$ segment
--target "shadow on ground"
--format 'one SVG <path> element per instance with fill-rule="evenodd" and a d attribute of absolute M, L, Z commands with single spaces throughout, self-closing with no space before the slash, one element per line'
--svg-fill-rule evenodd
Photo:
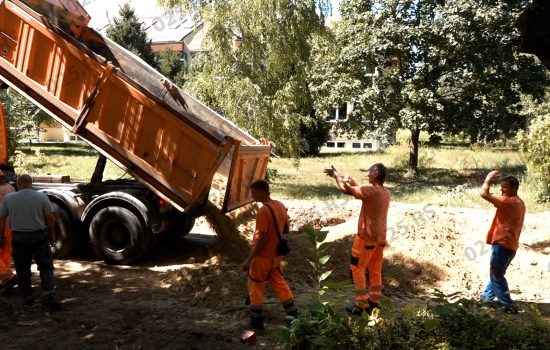
<path fill-rule="evenodd" d="M 180 295 L 166 288 L 162 285 L 159 273 L 139 266 L 113 266 L 98 262 L 70 260 L 56 260 L 56 271 L 57 298 L 62 302 L 62 310 L 50 315 L 44 313 L 40 306 L 40 293 L 38 273 L 33 272 L 33 284 L 37 301 L 34 306 L 28 307 L 21 305 L 16 288 L 11 295 L 0 299 L 0 334 L 9 334 L 9 343 L 3 342 L 2 349 L 28 349 L 32 348 L 49 349 L 59 348 L 76 349 L 112 349 L 116 348 L 147 349 L 165 348 L 176 349 L 238 349 L 242 347 L 238 342 L 238 322 L 226 315 L 219 315 L 216 310 L 194 307 L 183 301 Z"/>
<path fill-rule="evenodd" d="M 437 286 L 438 282 L 449 277 L 442 269 L 435 265 L 424 262 L 420 263 L 401 254 L 394 254 L 384 258 L 383 272 L 384 290 L 383 294 L 389 296 L 394 295 L 411 296 L 427 295 L 429 290 Z M 333 270 L 328 280 L 335 283 L 348 281 L 351 285 L 351 279 L 349 267 L 350 263 L 350 252 L 354 237 L 351 235 L 332 242 L 328 254 L 330 258 L 323 271 Z M 298 252 L 294 251 L 287 257 L 288 265 L 287 274 L 291 282 L 304 283 L 310 283 L 314 272 L 307 259 L 312 260 L 314 255 L 307 248 Z M 309 247 L 310 243 L 304 233 L 292 235 L 291 246 Z"/>
<path fill-rule="evenodd" d="M 523 245 L 537 252 L 542 252 L 546 250 L 546 249 L 550 247 L 550 240 L 545 240 L 547 241 L 541 241 L 530 244 L 526 244 L 524 243 Z"/>

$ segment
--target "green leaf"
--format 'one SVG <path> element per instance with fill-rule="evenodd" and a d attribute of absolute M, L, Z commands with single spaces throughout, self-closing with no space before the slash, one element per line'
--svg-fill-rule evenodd
<path fill-rule="evenodd" d="M 325 254 L 329 249 L 332 245 L 332 242 L 323 242 L 325 243 L 321 243 L 317 248 L 319 254 Z"/>
<path fill-rule="evenodd" d="M 318 243 L 323 242 L 326 238 L 329 232 L 327 231 L 319 231 L 317 233 L 316 240 Z"/>
<path fill-rule="evenodd" d="M 436 319 L 428 319 L 423 322 L 423 330 L 426 332 L 431 332 L 435 330 L 440 327 L 440 321 Z"/>
<path fill-rule="evenodd" d="M 327 271 L 323 273 L 322 273 L 320 277 L 320 281 L 323 281 L 329 277 L 332 273 L 332 271 Z"/>
<path fill-rule="evenodd" d="M 320 265 L 324 265 L 329 261 L 330 257 L 330 255 L 325 255 L 327 256 L 324 256 L 319 259 L 319 263 Z"/>
<path fill-rule="evenodd" d="M 311 226 L 307 226 L 304 230 L 303 232 L 306 234 L 309 240 L 312 244 L 315 244 L 316 240 L 316 232 Z"/>
<path fill-rule="evenodd" d="M 313 344 L 318 346 L 322 346 L 326 344 L 325 343 L 324 339 L 320 336 L 315 337 L 309 336 L 305 337 Z"/>

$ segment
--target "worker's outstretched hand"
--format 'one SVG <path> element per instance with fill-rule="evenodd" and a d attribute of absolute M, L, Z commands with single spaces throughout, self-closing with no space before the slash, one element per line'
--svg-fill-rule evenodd
<path fill-rule="evenodd" d="M 485 181 L 489 181 L 489 182 L 495 178 L 497 178 L 501 176 L 501 175 L 500 171 L 496 170 L 489 172 L 487 176 Z"/>
<path fill-rule="evenodd" d="M 334 177 L 338 176 L 338 173 L 336 169 L 331 164 L 331 168 L 327 168 L 322 171 L 326 174 L 326 175 L 330 177 Z"/>

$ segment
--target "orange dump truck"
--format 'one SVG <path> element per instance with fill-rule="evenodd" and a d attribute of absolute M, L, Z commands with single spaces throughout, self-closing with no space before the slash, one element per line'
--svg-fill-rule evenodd
<path fill-rule="evenodd" d="M 0 0 L 0 79 L 39 106 L 56 120 L 86 141 L 101 154 L 90 182 L 80 184 L 64 183 L 41 188 L 49 196 L 57 212 L 58 234 L 52 249 L 57 257 L 69 254 L 80 235 L 88 236 L 96 253 L 105 260 L 116 263 L 128 263 L 146 254 L 151 248 L 156 236 L 171 229 L 186 234 L 192 227 L 195 217 L 202 215 L 215 176 L 218 194 L 223 197 L 222 212 L 228 212 L 252 201 L 248 188 L 250 183 L 265 176 L 271 146 L 257 140 L 180 89 L 133 54 L 87 26 L 90 17 L 79 3 L 73 0 Z M 107 158 L 131 174 L 136 180 L 103 180 L 102 176 Z"/>

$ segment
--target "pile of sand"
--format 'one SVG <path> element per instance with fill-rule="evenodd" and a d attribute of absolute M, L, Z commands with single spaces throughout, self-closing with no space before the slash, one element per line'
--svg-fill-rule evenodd
<path fill-rule="evenodd" d="M 205 263 L 188 268 L 183 268 L 179 270 L 166 272 L 162 278 L 163 282 L 169 284 L 171 289 L 178 292 L 193 306 L 207 307 L 220 310 L 220 312 L 231 312 L 239 308 L 243 305 L 247 291 L 246 286 L 246 276 L 242 270 L 240 264 L 233 264 L 221 263 L 217 257 L 213 257 Z"/>
<path fill-rule="evenodd" d="M 397 204 L 391 205 L 388 223 L 389 231 L 383 269 L 384 295 L 399 303 L 425 303 L 436 289 L 446 294 L 461 292 L 464 297 L 477 299 L 485 285 L 488 275 L 490 246 L 485 245 L 484 238 L 494 212 L 484 210 L 448 208 Z M 246 277 L 240 268 L 248 252 L 248 242 L 254 227 L 253 210 L 236 222 L 221 218 L 223 232 L 216 256 L 202 264 L 198 264 L 165 274 L 163 280 L 193 305 L 211 307 L 222 313 L 246 316 L 244 301 L 247 292 Z M 542 301 L 547 300 L 547 293 L 550 287 L 548 277 L 548 236 L 545 231 L 547 216 L 530 215 L 526 219 L 526 223 L 518 253 L 509 269 L 507 276 L 513 296 L 517 300 Z M 328 213 L 315 210 L 305 201 L 291 201 L 289 211 L 296 228 L 312 224 L 328 232 L 327 241 L 332 242 L 329 251 L 330 259 L 324 269 L 333 271 L 328 282 L 351 283 L 349 268 L 350 260 L 350 251 L 354 236 L 359 206 L 343 205 Z M 309 261 L 314 261 L 312 246 L 304 232 L 292 230 L 288 237 L 291 251 L 286 257 L 284 273 L 298 300 L 307 298 L 315 285 L 315 273 Z M 352 299 L 353 291 L 347 288 L 341 291 L 335 290 L 330 294 L 334 302 L 341 297 Z M 243 244 L 239 250 L 224 249 L 235 242 Z M 266 300 L 275 300 L 271 289 L 266 287 Z M 229 221 L 239 226 L 230 227 Z"/>
<path fill-rule="evenodd" d="M 210 254 L 213 257 L 203 263 L 173 271 L 166 272 L 162 279 L 173 290 L 178 292 L 194 306 L 211 307 L 225 313 L 231 313 L 243 309 L 244 299 L 247 293 L 246 275 L 242 270 L 242 265 L 249 251 L 249 243 L 255 227 L 255 216 L 257 209 L 257 205 L 250 205 L 225 215 L 214 205 L 210 204 L 207 207 L 206 219 L 216 233 L 217 241 Z M 286 257 L 285 266 L 283 273 L 291 285 L 299 285 L 309 287 L 314 285 L 314 278 L 313 269 L 308 260 L 313 260 L 310 243 L 305 234 L 300 231 L 291 231 L 288 238 L 291 249 L 291 253 Z M 331 216 L 320 218 L 312 210 L 302 209 L 288 211 L 296 227 L 304 227 L 309 224 L 318 227 L 326 226 L 343 222 L 342 212 L 334 211 Z M 267 287 L 266 294 L 267 298 L 275 297 L 271 290 Z"/>

